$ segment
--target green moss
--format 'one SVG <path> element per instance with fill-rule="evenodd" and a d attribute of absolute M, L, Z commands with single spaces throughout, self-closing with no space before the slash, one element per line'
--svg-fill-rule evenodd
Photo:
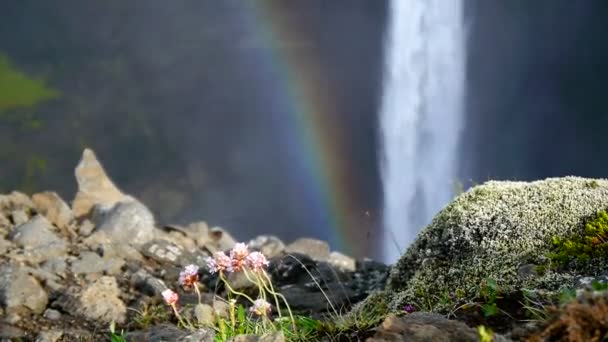
<path fill-rule="evenodd" d="M 552 239 L 552 242 L 555 247 L 555 251 L 549 254 L 550 259 L 557 265 L 565 265 L 574 260 L 584 263 L 592 259 L 608 257 L 608 213 L 601 211 L 585 224 L 584 233 L 567 238 L 561 238 L 555 235 Z"/>
<path fill-rule="evenodd" d="M 42 102 L 56 98 L 60 95 L 58 91 L 48 87 L 42 79 L 34 79 L 17 70 L 10 64 L 8 59 L 4 56 L 0 55 L 0 112 L 20 108 L 25 108 L 32 107 Z"/>

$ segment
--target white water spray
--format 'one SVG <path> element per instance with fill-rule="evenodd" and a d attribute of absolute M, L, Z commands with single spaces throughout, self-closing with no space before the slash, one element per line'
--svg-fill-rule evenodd
<path fill-rule="evenodd" d="M 413 240 L 420 229 L 451 199 L 457 175 L 458 149 L 464 117 L 465 58 L 465 36 L 462 0 L 392 0 L 390 4 L 390 18 L 385 45 L 386 57 L 380 124 L 383 150 L 381 164 L 384 198 L 383 224 L 384 228 L 383 246 L 385 262 L 393 263 Z"/>

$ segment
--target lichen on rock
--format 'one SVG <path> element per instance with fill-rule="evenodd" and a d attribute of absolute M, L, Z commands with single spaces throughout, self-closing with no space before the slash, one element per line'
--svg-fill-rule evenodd
<path fill-rule="evenodd" d="M 419 233 L 415 241 L 392 269 L 386 289 L 393 294 L 392 308 L 397 308 L 409 301 L 424 299 L 433 301 L 444 293 L 463 293 L 465 298 L 479 298 L 480 285 L 489 278 L 495 280 L 504 292 L 515 291 L 523 287 L 543 288 L 550 290 L 566 286 L 574 279 L 576 271 L 558 272 L 545 267 L 549 262 L 547 255 L 552 247 L 552 237 L 567 238 L 584 231 L 584 221 L 608 207 L 608 180 L 595 180 L 576 177 L 563 177 L 531 182 L 491 181 L 475 187 L 459 196 L 439 213 L 428 226 Z M 528 272 L 536 269 L 543 269 L 543 272 Z"/>

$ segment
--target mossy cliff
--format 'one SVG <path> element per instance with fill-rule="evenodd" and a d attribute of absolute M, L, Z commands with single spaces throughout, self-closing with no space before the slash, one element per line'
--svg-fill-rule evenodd
<path fill-rule="evenodd" d="M 548 256 L 555 248 L 554 239 L 567 239 L 584 234 L 586 222 L 608 207 L 608 180 L 595 180 L 576 177 L 564 177 L 532 182 L 491 181 L 473 188 L 459 196 L 438 214 L 429 225 L 421 231 L 413 244 L 395 265 L 388 282 L 387 293 L 391 298 L 391 308 L 396 309 L 407 303 L 420 302 L 436 304 L 447 296 L 464 300 L 473 300 L 481 296 L 482 285 L 489 279 L 495 280 L 505 294 L 525 287 L 538 289 L 555 290 L 562 286 L 569 286 L 579 273 L 576 269 L 558 269 L 550 267 L 551 261 Z M 598 272 L 606 265 L 602 262 L 595 264 Z"/>

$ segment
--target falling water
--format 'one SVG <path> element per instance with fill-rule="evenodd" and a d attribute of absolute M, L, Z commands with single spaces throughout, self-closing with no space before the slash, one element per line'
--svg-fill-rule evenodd
<path fill-rule="evenodd" d="M 415 237 L 417 233 L 451 199 L 457 175 L 458 149 L 460 133 L 463 126 L 464 79 L 465 63 L 465 38 L 462 0 L 391 0 L 390 19 L 385 45 L 386 61 L 380 122 L 383 150 L 381 163 L 384 195 L 384 233 L 383 242 L 384 258 L 386 262 L 394 262 Z"/>

